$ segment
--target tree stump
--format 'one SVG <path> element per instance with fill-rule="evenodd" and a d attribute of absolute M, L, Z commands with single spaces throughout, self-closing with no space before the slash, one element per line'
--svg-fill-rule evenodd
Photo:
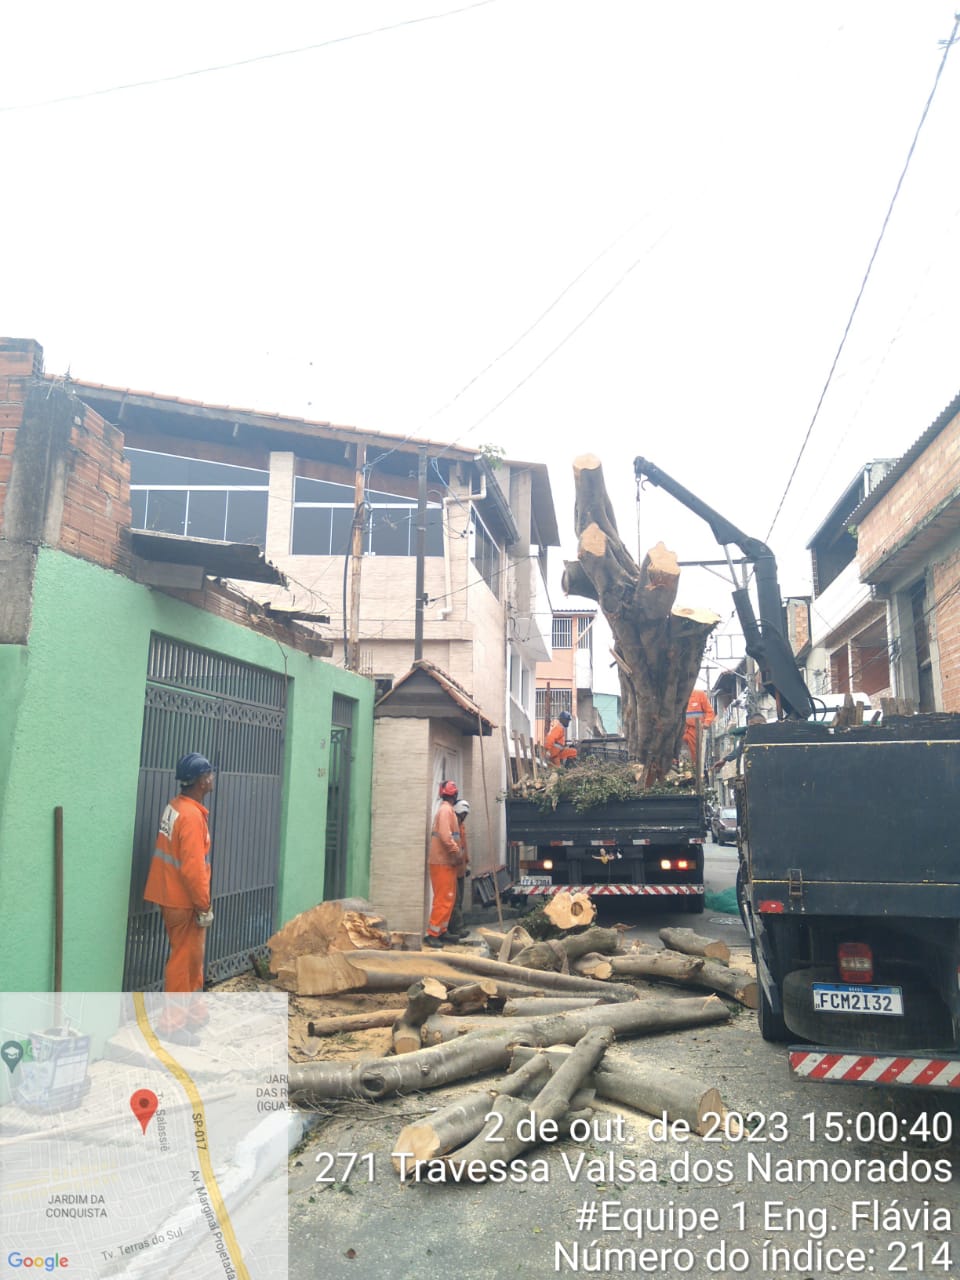
<path fill-rule="evenodd" d="M 685 725 L 686 707 L 698 673 L 706 642 L 719 617 L 706 610 L 677 609 L 674 605 L 680 573 L 675 554 L 659 542 L 638 566 L 620 539 L 598 457 L 587 453 L 574 461 L 576 491 L 575 526 L 579 541 L 576 562 L 564 562 L 563 591 L 598 601 L 616 639 L 614 654 L 620 677 L 623 730 L 631 757 L 645 767 L 644 783 L 648 786 L 665 777 L 679 753 Z"/>

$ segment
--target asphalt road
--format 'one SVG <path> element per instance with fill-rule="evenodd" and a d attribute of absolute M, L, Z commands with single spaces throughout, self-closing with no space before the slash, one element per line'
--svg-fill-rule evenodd
<path fill-rule="evenodd" d="M 389 1158 L 401 1127 L 451 1097 L 439 1091 L 370 1105 L 339 1102 L 305 1149 L 292 1160 L 290 1174 L 290 1280 L 355 1277 L 383 1280 L 492 1280 L 587 1273 L 752 1278 L 960 1275 L 960 1247 L 952 1242 L 960 1216 L 960 1108 L 944 1096 L 797 1082 L 789 1073 L 786 1050 L 760 1039 L 754 1013 L 735 1007 L 727 1023 L 626 1041 L 610 1051 L 687 1075 L 719 1090 L 727 1111 L 744 1118 L 744 1126 L 719 1120 L 709 1137 L 661 1133 L 650 1117 L 598 1104 L 594 1122 L 578 1140 L 552 1141 L 526 1153 L 523 1180 L 473 1184 L 400 1182 Z M 605 902 L 601 918 L 626 922 L 632 935 L 654 940 L 663 925 L 684 925 L 725 940 L 735 953 L 747 943 L 738 916 L 665 912 L 651 899 Z M 710 893 L 730 886 L 736 874 L 736 850 L 708 845 L 706 881 Z M 360 1157 L 348 1181 L 340 1179 L 349 1158 L 337 1152 L 355 1152 Z M 316 1183 L 317 1170 L 338 1175 L 333 1182 Z"/>

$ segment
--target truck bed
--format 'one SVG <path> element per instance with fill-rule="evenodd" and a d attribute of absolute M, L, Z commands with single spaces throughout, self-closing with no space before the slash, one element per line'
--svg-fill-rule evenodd
<path fill-rule="evenodd" d="M 513 843 L 541 846 L 557 841 L 571 841 L 580 846 L 596 841 L 612 841 L 629 845 L 634 838 L 645 838 L 654 843 L 676 843 L 679 833 L 702 837 L 705 829 L 702 796 L 693 791 L 674 794 L 639 796 L 634 799 L 613 801 L 578 814 L 571 801 L 560 801 L 555 810 L 544 811 L 533 801 L 508 797 L 506 802 L 507 840 Z"/>

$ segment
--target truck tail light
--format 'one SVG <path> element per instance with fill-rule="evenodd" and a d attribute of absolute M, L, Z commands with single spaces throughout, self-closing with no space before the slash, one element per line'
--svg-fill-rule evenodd
<path fill-rule="evenodd" d="M 662 859 L 660 862 L 660 869 L 665 871 L 672 870 L 684 871 L 693 869 L 696 864 L 692 861 L 684 858 L 682 859 Z"/>
<path fill-rule="evenodd" d="M 757 906 L 758 912 L 764 914 L 782 914 L 785 910 L 784 903 L 779 900 L 774 900 L 766 899 L 758 901 Z"/>
<path fill-rule="evenodd" d="M 842 981 L 849 983 L 869 984 L 873 981 L 874 971 L 874 963 L 872 949 L 867 943 L 839 943 L 837 951 L 838 970 Z"/>
<path fill-rule="evenodd" d="M 548 871 L 553 869 L 554 864 L 552 859 L 544 859 L 541 864 L 544 871 Z"/>

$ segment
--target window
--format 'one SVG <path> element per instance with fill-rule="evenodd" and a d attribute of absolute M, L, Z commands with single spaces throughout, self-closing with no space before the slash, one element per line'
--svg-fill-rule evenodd
<path fill-rule="evenodd" d="M 471 539 L 471 560 L 481 577 L 495 596 L 499 599 L 500 567 L 500 548 L 490 534 L 479 515 L 474 509 L 471 513 L 470 535 Z"/>
<path fill-rule="evenodd" d="M 569 649 L 573 647 L 572 636 L 572 625 L 573 619 L 569 617 L 560 617 L 554 616 L 552 626 L 552 648 L 557 649 Z"/>
<path fill-rule="evenodd" d="M 577 618 L 577 648 L 581 650 L 586 650 L 592 652 L 592 646 L 593 626 L 594 618 L 591 616 L 581 616 Z"/>
<path fill-rule="evenodd" d="M 291 550 L 293 555 L 344 555 L 350 550 L 355 506 L 354 487 L 296 476 L 294 498 L 293 527 Z M 367 490 L 363 544 L 364 553 L 383 556 L 415 556 L 417 551 L 417 500 L 380 491 Z M 426 517 L 426 556 L 441 556 L 443 552 L 442 509 L 439 503 L 428 503 Z"/>
<path fill-rule="evenodd" d="M 561 711 L 566 711 L 572 715 L 572 690 L 561 688 L 554 689 L 536 688 L 536 695 L 535 718 L 547 727 L 558 717 Z"/>
<path fill-rule="evenodd" d="M 126 449 L 131 469 L 131 528 L 214 540 L 265 545 L 267 511 L 268 471 L 137 449 Z"/>

